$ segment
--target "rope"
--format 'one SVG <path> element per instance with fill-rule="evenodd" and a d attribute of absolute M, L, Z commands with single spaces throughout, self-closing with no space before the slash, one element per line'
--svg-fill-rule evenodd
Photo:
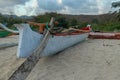
<path fill-rule="evenodd" d="M 46 28 L 50 33 L 52 36 L 53 37 L 54 37 L 54 33 L 51 31 L 50 30 L 48 23 L 46 23 Z"/>
<path fill-rule="evenodd" d="M 46 23 L 46 29 L 49 30 L 50 30 L 49 25 L 48 27 L 48 23 Z"/>

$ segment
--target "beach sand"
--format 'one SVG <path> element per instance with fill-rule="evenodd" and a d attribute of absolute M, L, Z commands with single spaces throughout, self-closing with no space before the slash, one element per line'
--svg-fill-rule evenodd
<path fill-rule="evenodd" d="M 89 39 L 77 45 L 67 49 L 60 53 L 50 57 L 47 57 L 41 58 L 37 64 L 33 69 L 29 75 L 26 80 L 120 80 L 120 41 L 118 40 L 111 40 L 93 39 Z M 6 49 L 0 50 L 0 80 L 7 80 L 11 74 L 15 71 L 20 64 L 22 64 L 25 59 L 17 59 L 16 56 L 17 46 L 13 47 L 7 48 Z M 12 41 L 14 41 L 10 39 L 10 43 Z M 9 38 L 8 41 L 9 43 Z M 16 39 L 17 37 L 14 39 Z M 1 42 L 1 38 L 0 40 Z"/>
<path fill-rule="evenodd" d="M 68 49 L 64 51 L 57 55 L 50 57 L 45 58 L 41 58 L 38 63 L 34 68 L 30 74 L 27 78 L 26 80 L 120 80 L 120 41 L 118 40 L 102 40 L 99 39 L 95 40 L 88 40 L 82 43 Z"/>
<path fill-rule="evenodd" d="M 9 43 L 18 43 L 18 38 L 19 36 L 18 35 L 14 36 L 15 35 L 3 38 L 0 38 L 0 44 Z"/>
<path fill-rule="evenodd" d="M 17 59 L 16 55 L 17 51 L 17 46 L 13 46 L 15 47 L 3 48 L 5 49 L 0 49 L 0 80 L 8 80 L 8 79 L 17 68 L 23 63 L 25 59 Z M 0 38 L 0 44 L 9 43 L 17 43 L 18 41 L 18 36 L 9 36 L 11 37 L 4 38 Z"/>

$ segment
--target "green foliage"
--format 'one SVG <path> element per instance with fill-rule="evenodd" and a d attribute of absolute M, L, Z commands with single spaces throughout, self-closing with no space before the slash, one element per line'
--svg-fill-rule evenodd
<path fill-rule="evenodd" d="M 75 25 L 79 26 L 77 28 L 87 27 L 85 26 L 91 23 L 93 31 L 99 30 L 102 31 L 109 32 L 116 31 L 114 30 L 120 31 L 120 22 L 119 22 L 120 20 L 116 20 L 116 18 L 114 17 L 112 17 L 111 16 L 107 17 L 108 16 L 103 16 L 103 18 L 100 17 L 99 19 L 95 18 L 89 22 L 83 21 L 80 22 L 79 20 L 74 17 L 74 18 L 64 16 L 66 15 L 59 14 L 53 12 L 51 13 L 46 13 L 43 15 L 34 16 L 33 20 L 36 22 L 43 23 L 49 22 L 51 17 L 55 17 L 55 18 L 59 23 L 59 25 L 57 26 L 61 27 L 68 28 L 72 26 L 77 26 Z M 3 23 L 7 23 L 7 26 L 10 28 L 15 29 L 13 26 L 13 24 L 17 23 L 21 23 L 26 21 L 25 19 L 17 18 L 18 17 L 14 18 L 13 16 L 9 17 L 5 17 L 1 15 L 3 14 L 0 14 L 0 22 Z M 9 34 L 10 34 L 10 33 L 2 31 L 0 31 L 0 36 L 5 36 Z M 38 27 L 33 27 L 33 26 L 31 27 L 32 29 L 37 31 L 38 29 Z M 120 15 L 119 13 L 119 15 L 116 17 L 119 17 Z M 112 18 L 115 18 L 112 20 L 110 19 Z M 120 11 L 118 12 L 120 13 Z M 109 18 L 109 17 L 111 17 L 111 18 Z"/>
<path fill-rule="evenodd" d="M 7 24 L 8 27 L 12 27 L 13 23 L 14 24 L 25 22 L 25 20 L 19 18 L 15 18 L 11 16 L 12 17 L 5 17 L 1 15 L 0 16 L 0 23 L 7 23 Z"/>
<path fill-rule="evenodd" d="M 34 17 L 35 22 L 44 23 L 49 22 L 50 18 L 50 16 L 46 15 L 39 15 Z"/>
<path fill-rule="evenodd" d="M 71 26 L 76 26 L 78 23 L 76 19 L 74 17 L 72 20 L 71 18 L 70 25 Z"/>
<path fill-rule="evenodd" d="M 96 18 L 92 20 L 92 23 L 98 24 L 99 23 L 98 18 L 97 20 Z"/>
<path fill-rule="evenodd" d="M 59 17 L 55 19 L 59 22 L 58 26 L 66 28 L 68 28 L 68 22 L 65 17 Z"/>
<path fill-rule="evenodd" d="M 56 18 L 61 15 L 54 12 L 50 12 L 52 13 L 46 13 L 43 15 L 34 16 L 34 21 L 37 22 L 41 23 L 45 23 L 50 21 L 51 17 L 54 17 Z"/>
<path fill-rule="evenodd" d="M 88 24 L 88 22 L 82 22 L 80 23 L 79 24 L 79 28 L 82 28 L 87 26 Z"/>
<path fill-rule="evenodd" d="M 7 31 L 0 31 L 0 37 L 5 37 L 9 35 L 11 33 Z"/>
<path fill-rule="evenodd" d="M 115 8 L 119 7 L 119 12 L 118 10 L 117 17 L 118 21 L 120 21 L 120 1 L 116 1 L 118 2 L 113 2 L 112 5 L 113 8 Z"/>
<path fill-rule="evenodd" d="M 110 15 L 108 19 L 101 19 L 100 23 L 99 21 L 95 20 L 92 21 L 92 29 L 93 29 L 93 31 L 96 31 L 97 30 L 97 31 L 102 31 L 102 32 L 113 32 L 113 31 L 116 31 L 119 32 L 120 31 L 120 9 L 119 12 L 115 11 L 114 14 L 111 14 L 111 16 Z M 112 3 L 112 7 L 116 8 L 116 7 L 120 7 L 120 2 L 114 2 Z M 103 17 L 105 18 L 106 16 Z M 112 18 L 112 20 L 110 20 Z M 112 17 L 111 16 L 112 16 Z M 110 17 L 111 17 L 111 18 Z"/>
<path fill-rule="evenodd" d="M 44 23 L 49 22 L 51 17 L 55 17 L 56 21 L 60 22 L 59 23 L 59 25 L 58 26 L 66 28 L 68 28 L 68 20 L 67 22 L 66 18 L 59 14 L 52 12 L 50 13 L 46 13 L 43 15 L 34 16 L 34 20 L 35 22 Z"/>
<path fill-rule="evenodd" d="M 16 30 L 16 28 L 12 25 L 15 24 L 25 22 L 25 19 L 22 19 L 17 17 L 15 18 L 11 15 L 10 17 L 6 17 L 1 14 L 0 15 L 0 23 L 6 24 L 6 26 L 12 29 Z M 0 30 L 0 37 L 5 37 L 9 35 L 10 33 L 10 32 L 2 30 L 1 32 Z"/>
<path fill-rule="evenodd" d="M 68 19 L 63 15 L 53 12 L 49 13 L 46 13 L 43 15 L 34 16 L 34 20 L 35 22 L 44 23 L 49 22 L 51 17 L 55 17 L 55 20 L 59 22 L 59 24 L 57 26 L 65 28 L 69 28 L 70 26 L 74 26 L 78 25 L 78 21 L 74 18 L 72 19 Z"/>
<path fill-rule="evenodd" d="M 86 27 L 89 23 L 90 25 L 90 23 L 84 21 L 80 22 L 78 22 L 76 18 L 69 19 L 67 18 L 63 15 L 55 13 L 47 13 L 43 15 L 39 15 L 35 17 L 34 18 L 36 22 L 39 22 L 44 23 L 42 22 L 46 23 L 44 22 L 49 22 L 51 17 L 55 17 L 55 18 L 59 23 L 59 25 L 58 26 L 66 28 L 69 28 L 70 26 L 74 26 L 78 25 L 78 28 Z M 106 18 L 106 16 L 102 17 L 104 18 L 100 18 L 100 22 L 97 18 L 93 18 L 95 19 L 91 20 L 91 23 L 93 31 L 99 30 L 100 31 L 111 32 L 117 30 L 119 31 L 120 29 L 120 22 L 119 24 L 118 20 L 114 19 L 112 21 L 108 18 L 110 17 Z"/>
<path fill-rule="evenodd" d="M 55 12 L 47 13 L 46 11 L 45 15 L 51 18 L 51 17 L 55 17 L 55 19 L 58 15 L 59 16 L 61 15 Z"/>
<path fill-rule="evenodd" d="M 116 30 L 119 31 L 120 29 L 120 23 L 118 22 L 111 22 L 107 21 L 109 22 L 105 22 L 101 24 L 94 24 L 93 22 L 92 27 L 93 31 L 97 31 L 96 30 L 98 31 L 107 32 L 112 32 Z"/>

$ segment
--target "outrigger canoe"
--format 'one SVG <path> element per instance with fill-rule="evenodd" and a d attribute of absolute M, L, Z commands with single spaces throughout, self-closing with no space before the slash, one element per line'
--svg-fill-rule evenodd
<path fill-rule="evenodd" d="M 51 35 L 47 44 L 42 54 L 40 55 L 43 56 L 49 56 L 59 52 L 60 51 L 61 51 L 67 48 L 80 42 L 86 39 L 87 38 L 89 34 L 89 29 L 87 32 L 85 31 L 86 32 L 82 31 L 84 32 L 79 31 L 81 32 L 78 31 L 70 33 L 64 33 L 66 34 L 58 33 L 60 34 Z M 20 24 L 16 26 L 19 31 L 19 41 L 18 48 L 17 57 L 22 58 L 20 57 L 25 58 L 31 55 L 31 51 L 32 52 L 37 48 L 40 43 L 41 45 L 41 41 L 43 37 L 43 34 L 40 34 L 34 31 L 32 31 L 29 25 L 30 24 Z"/>
<path fill-rule="evenodd" d="M 47 44 L 44 50 L 40 56 L 49 56 L 59 52 L 67 48 L 80 42 L 85 40 L 88 36 L 90 31 L 89 29 L 85 30 L 81 30 L 75 31 L 71 33 L 57 33 L 53 35 L 50 35 L 49 40 L 47 43 Z M 16 26 L 19 32 L 19 40 L 17 53 L 17 57 L 20 58 L 25 58 L 29 57 L 32 53 L 39 45 L 39 43 L 40 45 L 42 40 L 44 36 L 45 35 L 36 32 L 31 29 L 29 24 L 17 24 L 14 26 Z"/>
<path fill-rule="evenodd" d="M 46 33 L 42 34 L 32 31 L 30 27 L 29 28 L 29 24 L 16 24 L 15 26 L 18 28 L 19 32 L 19 38 L 18 51 L 17 55 L 18 57 L 27 58 L 18 68 L 9 78 L 9 80 L 17 80 L 21 78 L 22 80 L 26 79 L 29 74 L 42 56 L 49 56 L 54 54 L 69 47 L 82 41 L 86 39 L 88 36 L 90 30 L 88 30 L 89 27 L 84 29 L 88 29 L 86 30 L 74 30 L 74 32 L 70 33 L 61 33 L 57 34 L 59 33 L 54 34 L 54 36 L 53 36 L 49 33 L 52 31 L 54 24 L 53 26 L 53 22 L 56 20 L 52 17 L 50 22 L 49 24 L 50 28 L 46 30 L 43 31 Z"/>

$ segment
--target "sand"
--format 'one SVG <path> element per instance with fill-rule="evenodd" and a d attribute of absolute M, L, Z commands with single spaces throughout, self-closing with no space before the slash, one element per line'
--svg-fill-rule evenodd
<path fill-rule="evenodd" d="M 0 44 L 9 43 L 18 43 L 18 38 L 19 36 L 18 35 L 14 36 L 15 35 L 3 38 L 0 38 Z"/>
<path fill-rule="evenodd" d="M 17 46 L 13 46 L 15 47 L 4 48 L 6 49 L 0 49 L 0 80 L 8 80 L 8 79 L 15 70 L 22 64 L 25 59 L 17 59 L 16 55 L 17 51 Z M 0 44 L 9 43 L 13 42 L 16 43 L 18 42 L 18 36 L 9 36 L 11 37 L 4 38 L 0 38 Z"/>
<path fill-rule="evenodd" d="M 30 74 L 27 78 L 26 80 L 120 80 L 120 41 L 118 40 L 87 40 L 87 41 L 70 48 L 64 51 L 57 55 L 50 57 L 40 59 L 38 63 L 34 68 Z"/>
<path fill-rule="evenodd" d="M 29 75 L 26 80 L 120 80 L 120 41 L 118 40 L 109 40 L 93 39 L 89 39 L 84 42 L 70 48 L 54 56 L 41 58 L 37 64 L 34 68 Z M 7 80 L 12 73 L 22 64 L 25 59 L 17 59 L 16 56 L 17 46 L 13 47 L 7 48 L 6 49 L 0 50 L 0 80 Z M 9 38 L 5 41 L 11 42 L 13 38 Z M 5 42 L 1 42 L 1 37 L 0 39 L 0 43 L 4 43 Z M 18 39 L 16 36 L 15 41 Z M 6 39 L 5 37 L 4 39 Z"/>

